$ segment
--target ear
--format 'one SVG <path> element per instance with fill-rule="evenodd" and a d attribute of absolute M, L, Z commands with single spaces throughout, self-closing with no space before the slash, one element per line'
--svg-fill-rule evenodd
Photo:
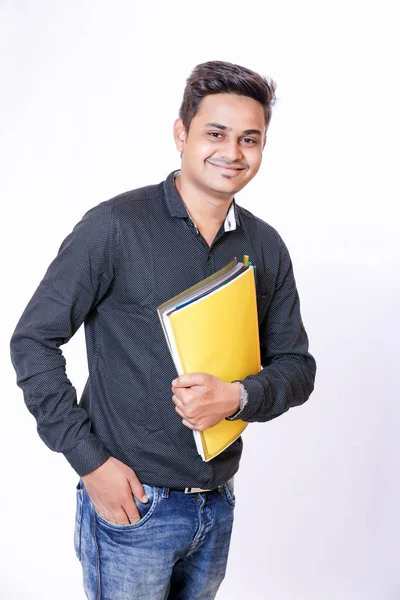
<path fill-rule="evenodd" d="M 173 134 L 174 132 L 174 138 L 177 150 L 180 152 L 184 151 L 183 150 L 186 139 L 186 132 L 181 118 L 178 118 L 174 123 Z"/>

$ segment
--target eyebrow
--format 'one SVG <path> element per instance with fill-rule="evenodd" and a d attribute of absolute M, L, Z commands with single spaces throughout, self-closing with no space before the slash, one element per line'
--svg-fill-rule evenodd
<path fill-rule="evenodd" d="M 211 127 L 222 130 L 223 131 L 232 131 L 232 128 L 226 126 L 218 123 L 212 122 L 213 123 L 208 123 L 204 126 L 207 127 Z M 248 135 L 253 135 L 255 134 L 262 135 L 261 131 L 257 129 L 247 129 L 242 132 L 243 134 Z"/>

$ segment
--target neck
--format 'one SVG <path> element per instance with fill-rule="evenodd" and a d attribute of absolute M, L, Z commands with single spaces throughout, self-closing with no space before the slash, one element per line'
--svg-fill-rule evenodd
<path fill-rule="evenodd" d="M 216 235 L 225 219 L 234 196 L 221 198 L 215 197 L 205 193 L 190 183 L 182 174 L 175 179 L 175 186 L 179 193 L 192 220 L 203 237 L 209 246 L 211 246 Z"/>
<path fill-rule="evenodd" d="M 198 188 L 181 173 L 175 180 L 175 186 L 179 193 L 192 219 L 196 224 L 198 228 L 202 227 L 216 227 L 218 229 L 224 221 L 233 199 L 233 195 L 212 195 Z"/>

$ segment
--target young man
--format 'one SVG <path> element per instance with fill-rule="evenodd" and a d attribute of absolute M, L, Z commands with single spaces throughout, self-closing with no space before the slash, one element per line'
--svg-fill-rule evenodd
<path fill-rule="evenodd" d="M 39 433 L 49 447 L 64 454 L 81 479 L 78 485 L 75 548 L 83 568 L 85 591 L 89 599 L 115 600 L 126 599 L 213 599 L 225 574 L 233 517 L 234 498 L 232 478 L 238 469 L 242 448 L 241 438 L 211 462 L 203 462 L 196 450 L 192 429 L 203 430 L 226 418 L 240 418 L 249 422 L 269 420 L 306 401 L 313 388 L 315 366 L 300 316 L 299 303 L 290 258 L 284 243 L 274 229 L 235 203 L 234 196 L 255 176 L 261 164 L 274 98 L 274 84 L 246 68 L 223 62 L 209 62 L 196 67 L 187 82 L 179 117 L 174 126 L 175 144 L 182 157 L 181 170 L 173 173 L 162 183 L 122 194 L 89 210 L 64 242 L 18 323 L 11 342 L 13 363 L 28 407 L 37 420 Z M 262 371 L 239 382 L 224 382 L 204 372 L 177 377 L 155 310 L 161 303 L 225 266 L 233 257 L 248 254 L 256 268 Z M 67 377 L 61 348 L 84 322 L 90 373 L 78 406 L 75 391 Z"/>

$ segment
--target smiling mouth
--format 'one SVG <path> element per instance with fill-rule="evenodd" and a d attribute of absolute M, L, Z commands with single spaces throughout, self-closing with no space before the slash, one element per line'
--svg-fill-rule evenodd
<path fill-rule="evenodd" d="M 240 167 L 225 165 L 214 163 L 211 161 L 206 161 L 208 162 L 212 165 L 216 167 L 226 171 L 230 171 L 232 175 L 239 172 L 244 170 L 244 167 Z"/>

